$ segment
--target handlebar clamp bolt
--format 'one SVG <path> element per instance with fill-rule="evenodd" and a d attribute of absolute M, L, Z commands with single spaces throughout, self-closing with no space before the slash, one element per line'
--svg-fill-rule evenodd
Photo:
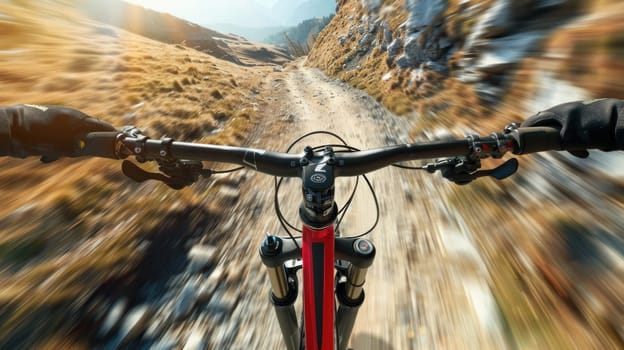
<path fill-rule="evenodd" d="M 136 154 L 140 154 L 142 152 L 142 148 L 140 147 L 135 147 L 134 149 L 134 153 Z"/>
<path fill-rule="evenodd" d="M 312 147 L 310 146 L 306 146 L 304 149 L 305 154 L 307 157 L 311 157 L 314 156 L 314 151 Z"/>
<path fill-rule="evenodd" d="M 161 157 L 165 157 L 167 156 L 167 152 L 165 150 L 161 150 L 159 153 Z"/>
<path fill-rule="evenodd" d="M 507 134 L 508 134 L 515 130 L 519 128 L 520 125 L 517 123 L 513 123 L 506 125 L 504 129 L 504 133 Z"/>
<path fill-rule="evenodd" d="M 309 162 L 307 158 L 301 158 L 300 161 L 300 165 L 305 166 L 309 164 Z"/>

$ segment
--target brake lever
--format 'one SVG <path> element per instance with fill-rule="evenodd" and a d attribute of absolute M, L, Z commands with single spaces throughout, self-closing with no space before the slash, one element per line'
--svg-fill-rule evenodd
<path fill-rule="evenodd" d="M 122 172 L 128 177 L 136 182 L 140 183 L 149 180 L 155 180 L 160 181 L 167 184 L 171 182 L 171 178 L 159 173 L 154 173 L 146 171 L 135 164 L 125 159 L 122 163 Z"/>
<path fill-rule="evenodd" d="M 478 178 L 488 176 L 492 177 L 498 180 L 502 180 L 510 176 L 516 172 L 518 168 L 518 161 L 514 158 L 507 161 L 501 165 L 493 169 L 481 170 L 471 173 L 456 174 L 453 178 L 446 177 L 450 180 L 460 185 L 466 184 Z"/>
<path fill-rule="evenodd" d="M 498 180 L 502 180 L 512 175 L 517 171 L 519 162 L 515 158 L 511 158 L 504 163 L 497 167 L 493 169 L 483 170 L 475 172 L 476 177 L 489 176 L 493 177 Z"/>
<path fill-rule="evenodd" d="M 156 180 L 164 183 L 174 190 L 179 190 L 196 182 L 200 176 L 207 178 L 211 176 L 213 171 L 209 169 L 202 169 L 200 162 L 190 164 L 180 161 L 175 164 L 163 164 L 158 168 L 166 174 L 149 172 L 127 160 L 122 161 L 122 171 L 126 176 L 135 181 L 140 183 L 149 180 Z"/>

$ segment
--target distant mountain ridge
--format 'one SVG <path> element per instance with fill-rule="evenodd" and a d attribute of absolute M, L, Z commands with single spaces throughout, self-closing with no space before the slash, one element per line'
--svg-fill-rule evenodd
<path fill-rule="evenodd" d="M 96 0 L 82 0 L 83 4 L 82 10 L 88 16 L 98 21 L 103 22 L 151 39 L 171 44 L 182 44 L 206 53 L 218 58 L 242 65 L 257 65 L 258 61 L 270 64 L 283 64 L 291 59 L 287 53 L 274 46 L 251 43 L 238 36 L 225 34 L 198 25 L 172 15 L 159 12 L 119 0 L 111 0 L 104 2 Z"/>
<path fill-rule="evenodd" d="M 314 18 L 305 20 L 298 24 L 297 26 L 291 27 L 270 36 L 264 39 L 265 42 L 286 47 L 292 49 L 292 44 L 296 43 L 303 46 L 304 51 L 308 51 L 310 46 L 313 44 L 313 40 L 309 40 L 315 37 L 324 29 L 334 16 L 335 15 L 331 15 L 320 18 Z M 291 52 L 293 54 L 297 53 Z"/>
<path fill-rule="evenodd" d="M 296 24 L 308 19 L 315 18 L 321 18 L 335 12 L 336 2 L 333 0 L 310 0 L 303 2 L 298 6 L 291 12 L 290 19 Z"/>
<path fill-rule="evenodd" d="M 289 27 L 282 26 L 262 27 L 261 28 L 248 26 L 243 26 L 234 24 L 226 23 L 219 23 L 215 24 L 206 25 L 223 33 L 234 34 L 245 38 L 250 40 L 262 42 L 266 42 L 266 38 L 288 29 Z"/>
<path fill-rule="evenodd" d="M 314 18 L 322 18 L 334 13 L 336 5 L 335 0 L 278 0 L 274 5 L 270 7 L 258 0 L 246 1 L 237 14 L 228 14 L 222 17 L 219 22 L 202 22 L 205 26 L 229 33 L 233 33 L 252 40 L 263 41 L 267 38 L 297 25 L 306 20 Z M 242 0 L 230 0 L 235 3 Z M 240 25 L 241 21 L 246 24 Z"/>

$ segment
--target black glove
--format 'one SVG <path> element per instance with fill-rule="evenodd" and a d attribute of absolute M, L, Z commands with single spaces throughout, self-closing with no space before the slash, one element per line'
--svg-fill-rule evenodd
<path fill-rule="evenodd" d="M 559 105 L 530 117 L 522 123 L 521 127 L 538 126 L 548 126 L 560 129 L 562 149 L 570 151 L 573 155 L 584 158 L 590 154 L 585 149 L 599 149 L 607 151 L 624 149 L 624 100 L 612 99 L 603 99 L 587 102 L 572 102 Z"/>
<path fill-rule="evenodd" d="M 80 140 L 86 133 L 101 131 L 115 131 L 114 127 L 106 123 L 91 117 L 75 109 L 59 106 L 48 106 L 19 105 L 0 109 L 0 154 L 23 158 L 32 155 L 40 155 L 43 162 L 49 162 L 62 157 L 73 157 L 80 156 Z"/>

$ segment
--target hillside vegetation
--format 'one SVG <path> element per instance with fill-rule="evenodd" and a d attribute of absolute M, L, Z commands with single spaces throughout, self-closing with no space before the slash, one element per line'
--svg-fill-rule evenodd
<path fill-rule="evenodd" d="M 52 342 L 51 347 L 79 345 L 88 333 L 75 328 L 78 324 L 87 325 L 89 312 L 82 309 L 95 292 L 113 281 L 120 287 L 137 276 L 146 251 L 141 242 L 163 239 L 159 236 L 178 221 L 198 217 L 209 221 L 220 216 L 222 209 L 206 201 L 209 184 L 182 191 L 173 196 L 166 186 L 153 183 L 135 184 L 121 175 L 118 162 L 102 160 L 64 160 L 43 166 L 37 159 L 19 160 L 6 158 L 1 160 L 0 218 L 0 327 L 0 347 L 32 346 L 37 342 Z M 155 41 L 86 17 L 79 1 L 4 1 L 0 5 L 0 32 L 5 34 L 0 42 L 0 82 L 3 87 L 0 105 L 24 103 L 68 105 L 105 120 L 117 127 L 130 124 L 138 126 L 151 135 L 234 145 L 242 142 L 255 121 L 263 77 L 219 54 L 211 55 L 184 45 Z M 254 60 L 251 56 L 237 57 L 254 65 L 268 65 L 271 61 Z M 227 37 L 231 45 L 238 45 L 237 40 Z M 70 331 L 77 332 L 74 336 L 62 336 Z M 255 68 L 267 72 L 272 68 Z M 29 336 L 34 329 L 37 337 Z"/>
<path fill-rule="evenodd" d="M 413 121 L 413 137 L 425 137 L 439 130 L 449 130 L 455 134 L 488 133 L 551 106 L 572 100 L 605 97 L 624 97 L 623 67 L 624 51 L 624 4 L 618 1 L 595 1 L 567 0 L 555 1 L 487 0 L 473 1 L 441 0 L 419 1 L 397 0 L 375 1 L 341 0 L 334 20 L 321 32 L 307 60 L 307 64 L 367 92 L 390 109 Z M 620 348 L 624 342 L 622 283 L 624 190 L 622 179 L 614 175 L 622 164 L 622 155 L 597 153 L 585 162 L 564 154 L 552 154 L 525 158 L 518 173 L 512 180 L 498 183 L 485 181 L 461 188 L 453 187 L 446 196 L 460 219 L 466 224 L 487 260 L 492 288 L 511 335 L 509 339 L 520 348 Z"/>
<path fill-rule="evenodd" d="M 303 21 L 296 26 L 269 36 L 265 41 L 277 45 L 287 48 L 292 55 L 297 56 L 307 55 L 313 45 L 316 38 L 319 33 L 331 20 L 334 16 L 329 16 L 321 18 L 314 18 Z"/>
<path fill-rule="evenodd" d="M 421 119 L 424 127 L 431 120 L 433 125 L 450 127 L 471 122 L 474 116 L 501 118 L 505 120 L 520 120 L 536 110 L 524 101 L 533 99 L 540 74 L 546 72 L 575 86 L 584 87 L 593 97 L 620 96 L 624 93 L 624 85 L 617 78 L 621 73 L 622 42 L 618 39 L 622 31 L 622 4 L 616 1 L 555 1 L 549 6 L 531 8 L 530 1 L 428 1 L 414 2 L 399 0 L 375 1 L 342 0 L 336 18 L 319 37 L 307 63 L 368 92 L 398 114 L 415 116 Z M 480 123 L 479 127 L 488 128 L 488 124 Z M 413 6 L 411 17 L 408 5 Z M 521 11 L 513 6 L 524 7 Z"/>
<path fill-rule="evenodd" d="M 271 45 L 266 45 L 256 42 L 250 42 L 236 35 L 227 35 L 198 25 L 173 16 L 148 9 L 119 0 L 113 0 L 104 2 L 95 0 L 74 0 L 75 4 L 80 11 L 92 19 L 121 28 L 144 37 L 171 44 L 179 44 L 237 64 L 249 66 L 260 65 L 283 64 L 289 61 L 290 57 L 286 51 Z"/>

